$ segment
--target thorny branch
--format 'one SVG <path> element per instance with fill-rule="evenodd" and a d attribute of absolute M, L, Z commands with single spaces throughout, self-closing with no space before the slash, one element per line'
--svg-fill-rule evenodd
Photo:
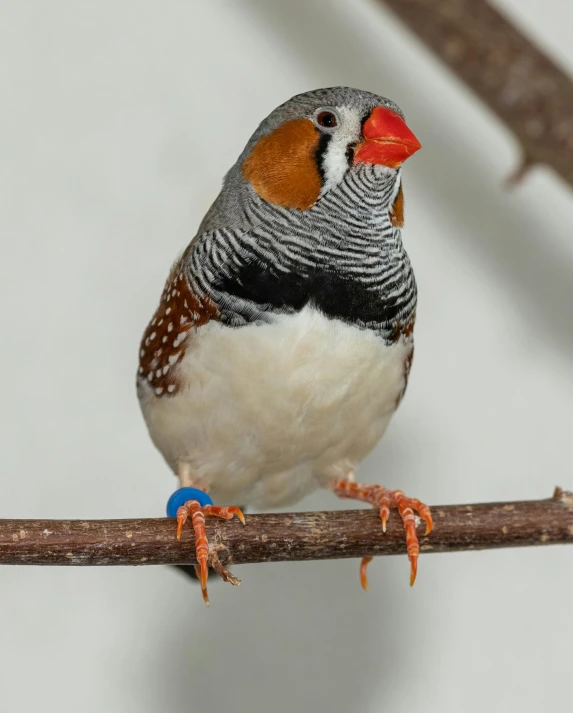
<path fill-rule="evenodd" d="M 571 78 L 524 36 L 506 17 L 484 0 L 381 0 L 489 106 L 516 136 L 522 148 L 522 163 L 511 178 L 511 182 L 519 181 L 530 167 L 536 164 L 545 164 L 551 167 L 573 187 L 573 84 Z"/>
<path fill-rule="evenodd" d="M 260 562 L 327 559 L 400 554 L 406 552 L 403 528 L 399 517 L 393 512 L 385 535 L 382 530 L 378 513 L 373 510 L 247 515 L 245 527 L 236 520 L 225 522 L 207 518 L 208 536 L 223 565 Z M 195 561 L 193 529 L 186 528 L 180 541 L 176 541 L 174 520 L 154 519 L 71 521 L 37 520 L 0 520 L 0 564 L 29 565 L 130 565 L 188 564 Z M 468 505 L 433 506 L 435 529 L 429 537 L 423 537 L 423 525 L 418 529 L 422 554 L 444 552 L 573 543 L 573 495 L 557 488 L 553 497 L 547 500 Z"/>

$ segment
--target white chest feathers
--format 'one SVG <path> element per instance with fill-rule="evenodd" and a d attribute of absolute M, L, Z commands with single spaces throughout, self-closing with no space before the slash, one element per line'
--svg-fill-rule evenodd
<path fill-rule="evenodd" d="M 231 328 L 212 322 L 199 329 L 179 368 L 185 386 L 174 396 L 156 397 L 153 388 L 142 381 L 139 392 L 142 409 L 153 441 L 175 472 L 181 463 L 186 463 L 199 484 L 209 488 L 216 503 L 265 507 L 291 504 L 334 477 L 347 475 L 382 437 L 405 385 L 405 367 L 413 345 L 402 337 L 390 347 L 374 334 L 326 317 L 309 307 L 297 314 L 277 317 L 275 323 Z"/>

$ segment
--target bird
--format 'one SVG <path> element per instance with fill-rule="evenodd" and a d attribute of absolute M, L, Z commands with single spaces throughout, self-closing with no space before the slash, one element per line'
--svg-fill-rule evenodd
<path fill-rule="evenodd" d="M 397 489 L 355 482 L 356 467 L 380 440 L 405 393 L 413 357 L 417 291 L 413 268 L 403 245 L 404 201 L 402 166 L 421 146 L 396 102 L 370 92 L 348 87 L 330 87 L 298 94 L 276 108 L 262 121 L 225 177 L 221 191 L 205 215 L 194 238 L 172 266 L 156 310 L 141 339 L 137 380 L 138 399 L 151 439 L 177 477 L 184 497 L 176 509 L 177 538 L 190 518 L 196 539 L 196 570 L 205 602 L 209 604 L 207 581 L 209 564 L 225 581 L 238 582 L 221 564 L 206 536 L 205 517 L 246 520 L 239 504 L 263 508 L 292 505 L 317 488 L 327 488 L 337 496 L 369 503 L 379 511 L 384 532 L 392 508 L 403 520 L 412 585 L 416 577 L 419 549 L 416 523 L 424 519 L 428 535 L 433 527 L 429 506 Z M 371 558 L 363 558 L 360 568 L 362 587 L 368 588 L 366 568 Z"/>

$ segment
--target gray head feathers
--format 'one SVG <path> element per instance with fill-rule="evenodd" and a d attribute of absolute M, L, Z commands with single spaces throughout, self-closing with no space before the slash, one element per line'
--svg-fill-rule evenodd
<path fill-rule="evenodd" d="M 384 106 L 404 116 L 402 111 L 393 101 L 367 91 L 346 87 L 332 87 L 319 89 L 296 95 L 272 111 L 259 125 L 249 140 L 236 162 L 226 175 L 221 192 L 205 216 L 199 228 L 199 234 L 225 227 L 241 229 L 250 227 L 245 222 L 243 207 L 245 201 L 249 199 L 250 187 L 241 172 L 243 163 L 259 139 L 270 134 L 286 122 L 297 119 L 312 119 L 316 112 L 323 107 L 330 107 L 350 113 L 357 117 L 358 122 L 365 119 L 375 106 Z"/>

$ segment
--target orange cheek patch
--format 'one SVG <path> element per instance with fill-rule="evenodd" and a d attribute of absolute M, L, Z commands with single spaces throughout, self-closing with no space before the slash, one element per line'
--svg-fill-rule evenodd
<path fill-rule="evenodd" d="M 301 210 L 307 210 L 316 202 L 322 186 L 321 179 L 315 160 L 315 153 L 318 145 L 319 133 L 310 120 L 304 119 L 297 119 L 287 122 L 269 135 L 262 138 L 256 143 L 251 153 L 243 163 L 242 172 L 245 179 L 249 181 L 259 196 L 268 202 L 285 207 Z"/>
<path fill-rule="evenodd" d="M 394 227 L 403 227 L 404 223 L 404 198 L 402 186 L 400 185 L 399 191 L 396 197 L 393 205 L 390 212 L 391 222 Z"/>

